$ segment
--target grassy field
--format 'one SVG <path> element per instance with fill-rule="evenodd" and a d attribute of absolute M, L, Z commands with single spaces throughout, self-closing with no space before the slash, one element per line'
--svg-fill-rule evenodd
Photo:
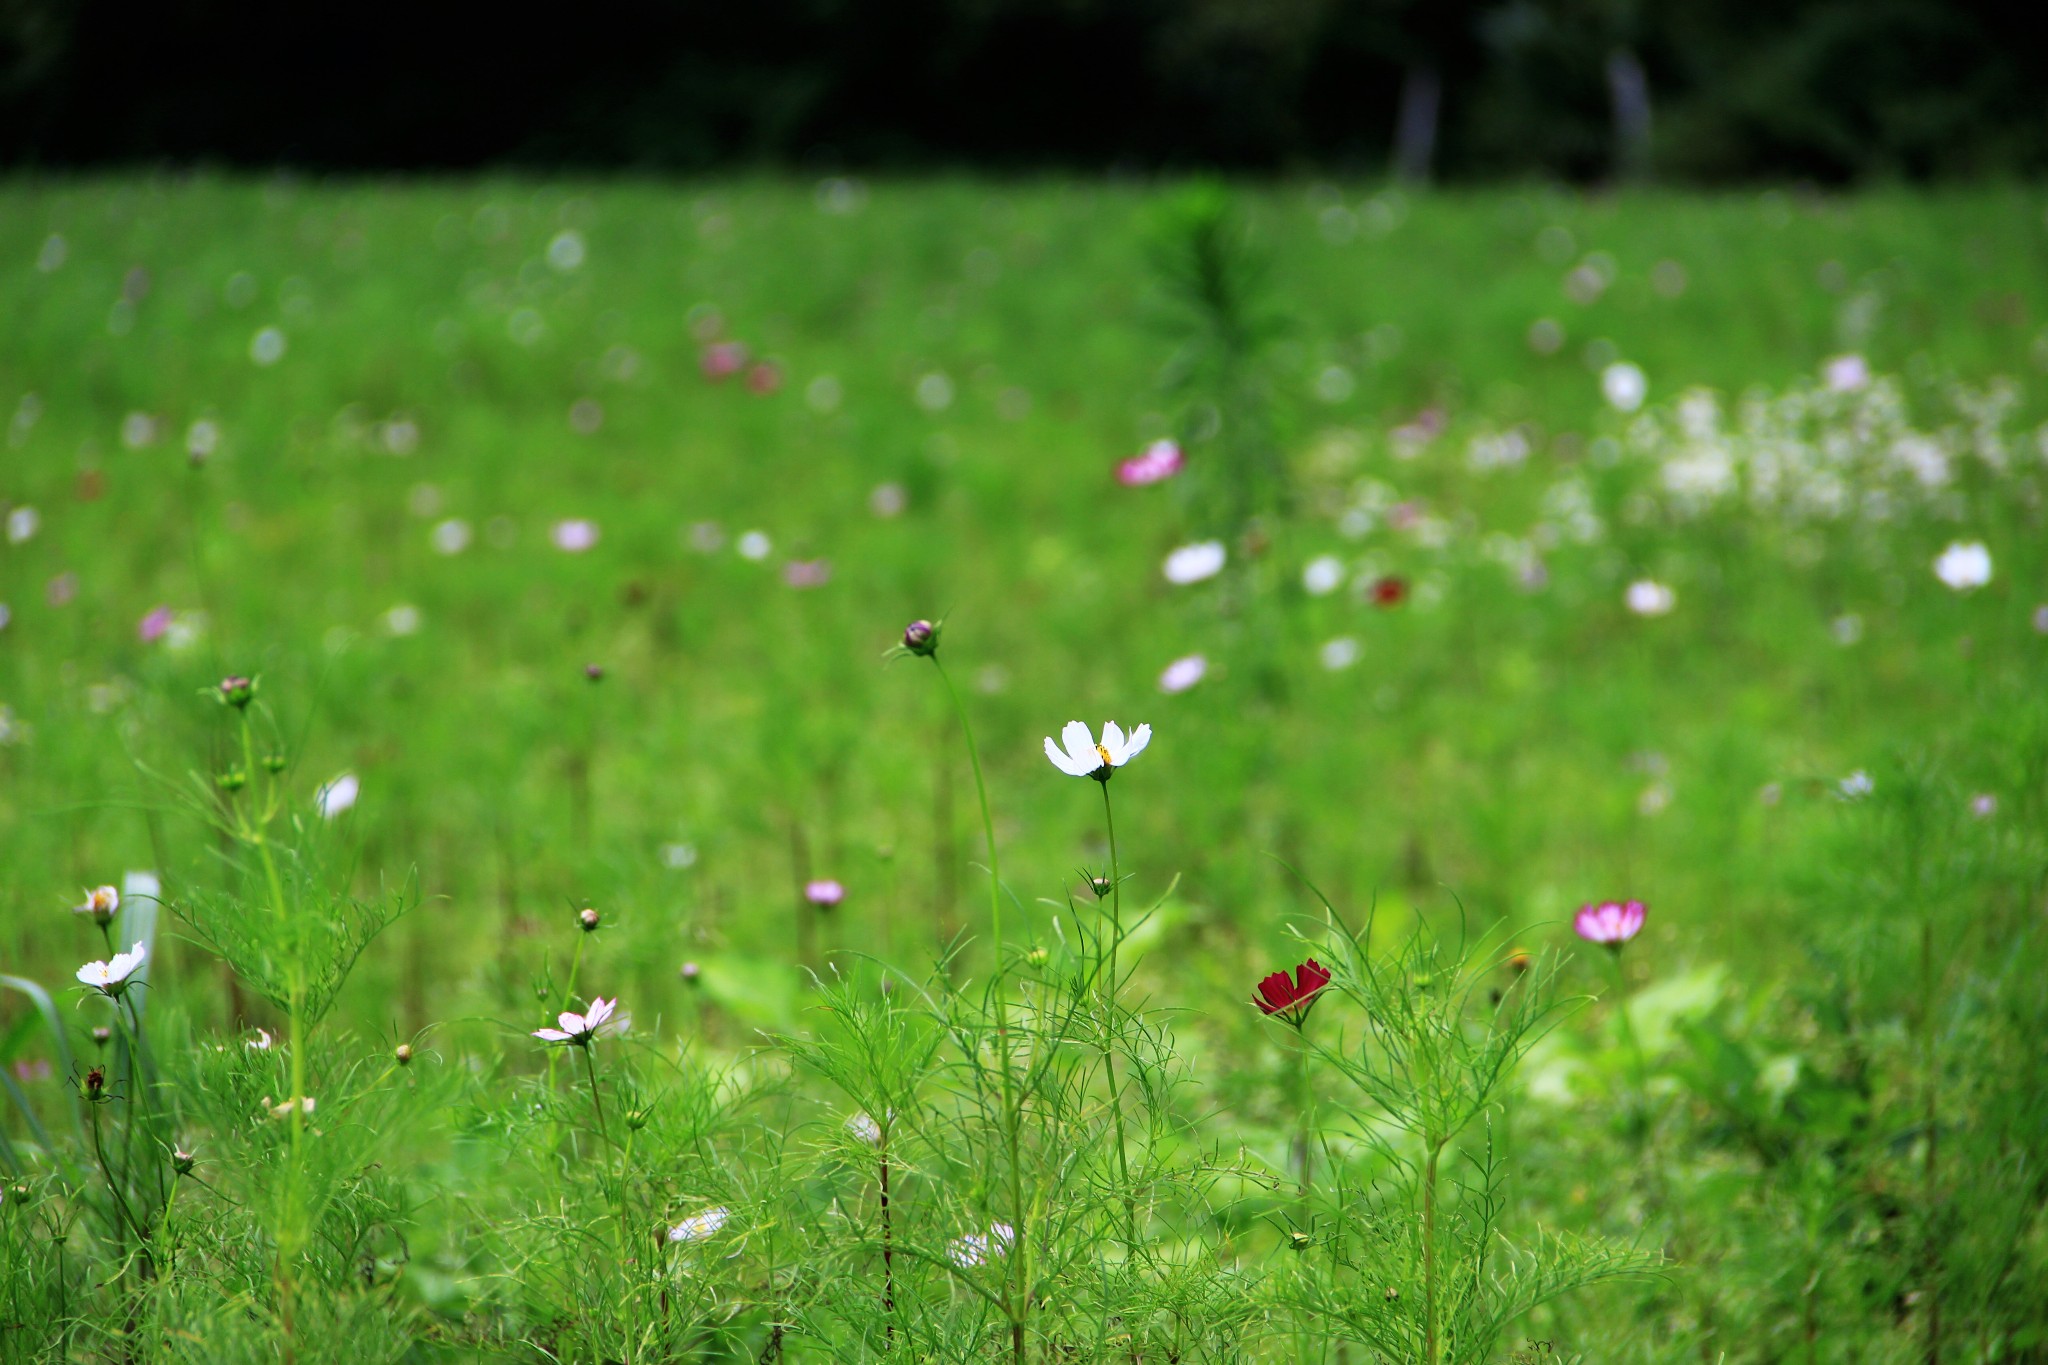
<path fill-rule="evenodd" d="M 2048 1066 L 2041 953 L 2048 679 L 2048 226 L 2040 193 L 1578 197 L 1545 190 L 1407 196 L 1369 185 L 1149 187 L 1083 183 L 326 184 L 142 179 L 0 186 L 0 970 L 53 991 L 0 990 L 7 1200 L 0 1204 L 0 1359 L 799 1359 L 2012 1361 L 2048 1359 Z M 1049 765 L 1041 743 L 1072 719 L 1151 725 L 1151 746 L 1101 789 Z M 1250 1007 L 1259 978 L 1315 955 L 1338 975 L 1301 1030 Z M 617 1042 L 550 1050 L 528 1032 L 602 994 L 634 1017 Z M 71 986 L 77 964 L 147 938 L 150 985 L 110 1004 Z M 1647 903 L 1643 933 L 1613 955 L 1574 937 L 1573 911 L 1607 899 Z M 1171 438 L 1187 468 L 1152 486 L 1123 486 L 1117 463 Z M 65 907 L 127 876 L 131 894 L 106 936 Z M 915 617 L 942 619 L 940 673 L 892 648 Z M 1177 548 L 1214 543 L 1221 571 L 1176 584 Z M 219 699 L 226 675 L 257 678 L 246 712 Z M 99 1056 L 116 1094 L 72 1100 Z"/>

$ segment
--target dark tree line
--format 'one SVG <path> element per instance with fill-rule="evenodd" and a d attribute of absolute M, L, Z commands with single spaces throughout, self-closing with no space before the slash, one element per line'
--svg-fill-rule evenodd
<path fill-rule="evenodd" d="M 1321 168 L 1464 178 L 1534 174 L 1593 180 L 1651 174 L 1688 180 L 1918 178 L 2033 173 L 2048 165 L 2048 47 L 2035 36 L 2043 10 L 2031 0 L 722 0 L 568 0 L 548 9 L 369 0 L 346 8 L 207 0 L 0 0 L 0 165 L 50 167 L 164 162 L 327 169 L 836 167 Z"/>

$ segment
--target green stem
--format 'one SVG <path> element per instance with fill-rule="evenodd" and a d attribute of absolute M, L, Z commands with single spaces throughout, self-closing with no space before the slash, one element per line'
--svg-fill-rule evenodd
<path fill-rule="evenodd" d="M 1423 1365 L 1437 1365 L 1439 1352 L 1436 1280 L 1437 1208 L 1438 1164 L 1444 1140 L 1431 1137 L 1426 1158 L 1423 1185 L 1423 1245 L 1425 1332 L 1425 1349 Z"/>
<path fill-rule="evenodd" d="M 1006 1311 L 1012 1323 L 1013 1358 L 1020 1365 L 1027 1359 L 1025 1322 L 1030 1307 L 1022 1276 L 1027 1256 L 1027 1221 L 1022 1194 L 1020 1142 L 1020 1120 L 1014 1090 L 1011 1042 L 1002 984 L 1004 964 L 999 860 L 990 804 L 971 724 L 957 690 L 943 664 L 934 653 L 930 657 L 941 678 L 962 731 L 975 781 L 984 830 L 990 877 L 991 923 L 996 962 L 992 991 L 996 1015 L 1005 1138 L 1008 1151 L 1011 1201 L 1016 1240 L 1009 1261 L 1015 1283 Z"/>
<path fill-rule="evenodd" d="M 1108 958 L 1109 973 L 1103 993 L 1103 1058 L 1114 1118 L 1115 1144 L 1125 1216 L 1125 1238 L 1127 1257 L 1135 1258 L 1138 1244 L 1135 1223 L 1135 1204 L 1127 1158 L 1125 1126 L 1120 1087 L 1115 1073 L 1113 1041 L 1116 1031 L 1116 1008 L 1120 982 L 1119 953 L 1121 938 L 1120 890 L 1121 882 L 1117 842 L 1108 780 L 1099 783 L 1102 792 L 1111 864 L 1110 868 L 1112 924 Z"/>
<path fill-rule="evenodd" d="M 1630 1053 L 1633 1088 L 1633 1111 L 1628 1124 L 1631 1139 L 1639 1155 L 1647 1139 L 1649 1124 L 1646 1060 L 1628 1008 L 1627 989 L 1619 951 L 1609 951 L 1610 969 L 1614 977 L 1616 989 L 1616 1010 L 1623 1036 Z"/>

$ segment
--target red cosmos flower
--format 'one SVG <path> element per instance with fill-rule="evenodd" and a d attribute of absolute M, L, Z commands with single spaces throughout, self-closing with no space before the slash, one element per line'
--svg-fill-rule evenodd
<path fill-rule="evenodd" d="M 1260 982 L 1254 1003 L 1268 1016 L 1277 1015 L 1298 1028 L 1304 1021 L 1318 994 L 1332 979 L 1332 973 L 1312 958 L 1297 967 L 1292 979 L 1285 970 L 1272 973 Z"/>
<path fill-rule="evenodd" d="M 1375 605 L 1384 608 L 1390 608 L 1399 604 L 1406 596 L 1407 586 L 1404 580 L 1398 576 L 1388 575 L 1377 580 L 1372 589 L 1372 597 Z"/>

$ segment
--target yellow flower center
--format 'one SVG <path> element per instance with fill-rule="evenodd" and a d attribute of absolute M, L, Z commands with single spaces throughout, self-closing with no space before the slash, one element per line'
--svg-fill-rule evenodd
<path fill-rule="evenodd" d="M 1106 747 L 1099 743 L 1095 747 L 1104 767 L 1113 766 L 1113 761 L 1110 753 Z"/>

